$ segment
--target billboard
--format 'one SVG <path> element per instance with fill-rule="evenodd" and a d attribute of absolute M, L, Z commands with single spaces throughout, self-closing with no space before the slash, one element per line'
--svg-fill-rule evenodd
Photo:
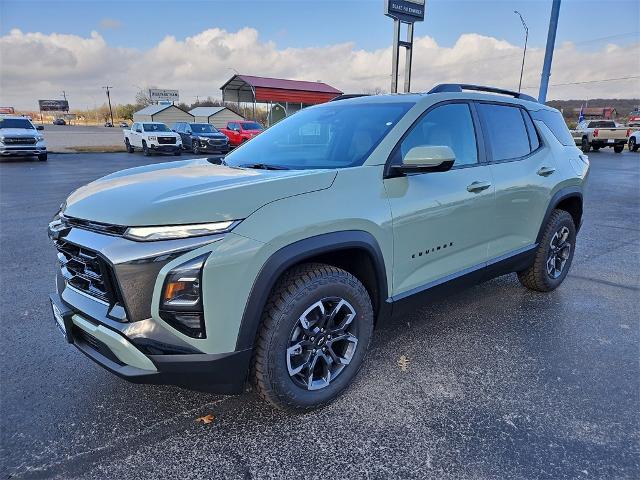
<path fill-rule="evenodd" d="M 384 14 L 395 19 L 408 23 L 412 23 L 424 20 L 425 12 L 425 0 L 385 0 L 384 8 Z"/>
<path fill-rule="evenodd" d="M 175 102 L 179 101 L 179 94 L 178 90 L 156 89 L 149 89 L 149 94 L 150 100 L 159 102 L 160 101 L 166 101 Z"/>
<path fill-rule="evenodd" d="M 69 105 L 67 100 L 38 100 L 40 111 L 69 111 Z"/>

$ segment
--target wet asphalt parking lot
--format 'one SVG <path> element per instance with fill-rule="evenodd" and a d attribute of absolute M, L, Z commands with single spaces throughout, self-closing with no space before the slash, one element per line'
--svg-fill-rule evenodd
<path fill-rule="evenodd" d="M 640 321 L 640 154 L 602 151 L 590 154 L 592 167 L 583 223 L 571 272 L 562 286 L 551 294 L 533 293 L 520 286 L 515 275 L 504 276 L 427 306 L 377 332 L 366 362 L 354 385 L 330 407 L 305 415 L 292 415 L 273 410 L 252 395 L 225 397 L 160 386 L 132 385 L 103 370 L 63 340 L 52 319 L 47 295 L 52 291 L 56 260 L 45 230 L 58 205 L 74 188 L 114 170 L 174 158 L 119 154 L 51 155 L 49 162 L 13 161 L 0 164 L 0 371 L 1 429 L 0 478 L 94 478 L 99 479 L 182 478 L 453 478 L 632 479 L 640 477 Z M 211 424 L 196 423 L 196 418 L 210 414 L 215 417 Z M 405 372 L 397 362 L 403 354 L 409 361 Z"/>

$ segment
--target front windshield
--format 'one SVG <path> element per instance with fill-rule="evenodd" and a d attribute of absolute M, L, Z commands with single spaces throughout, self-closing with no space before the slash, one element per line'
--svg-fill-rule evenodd
<path fill-rule="evenodd" d="M 33 129 L 35 128 L 29 120 L 25 119 L 12 119 L 2 118 L 0 121 L 0 128 L 4 128 L 27 129 Z"/>
<path fill-rule="evenodd" d="M 241 122 L 242 126 L 244 130 L 263 130 L 263 126 L 260 124 L 256 122 Z"/>
<path fill-rule="evenodd" d="M 170 130 L 167 126 L 163 124 L 149 123 L 143 123 L 143 128 L 145 132 L 169 132 Z"/>
<path fill-rule="evenodd" d="M 409 103 L 384 103 L 352 104 L 336 102 L 302 110 L 276 124 L 239 148 L 225 158 L 225 163 L 231 166 L 245 166 L 259 164 L 288 169 L 324 169 L 343 168 L 362 165 L 373 150 L 413 104 Z"/>
<path fill-rule="evenodd" d="M 192 132 L 195 133 L 216 133 L 217 131 L 212 125 L 208 124 L 190 124 Z"/>

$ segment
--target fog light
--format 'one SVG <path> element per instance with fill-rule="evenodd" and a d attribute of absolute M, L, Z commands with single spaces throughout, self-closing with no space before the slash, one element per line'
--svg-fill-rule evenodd
<path fill-rule="evenodd" d="M 166 322 L 179 331 L 193 338 L 205 338 L 206 336 L 201 288 L 202 268 L 209 254 L 207 253 L 186 262 L 172 269 L 166 277 L 163 289 L 160 310 L 160 317 Z"/>

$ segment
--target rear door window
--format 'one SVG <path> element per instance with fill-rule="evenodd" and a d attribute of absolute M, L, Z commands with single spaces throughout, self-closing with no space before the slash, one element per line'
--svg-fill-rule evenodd
<path fill-rule="evenodd" d="M 484 133 L 488 138 L 490 142 L 493 161 L 500 161 L 516 159 L 528 155 L 531 151 L 529 140 L 529 136 L 519 107 L 514 107 L 506 105 L 479 103 L 478 110 L 482 119 L 484 129 Z"/>

